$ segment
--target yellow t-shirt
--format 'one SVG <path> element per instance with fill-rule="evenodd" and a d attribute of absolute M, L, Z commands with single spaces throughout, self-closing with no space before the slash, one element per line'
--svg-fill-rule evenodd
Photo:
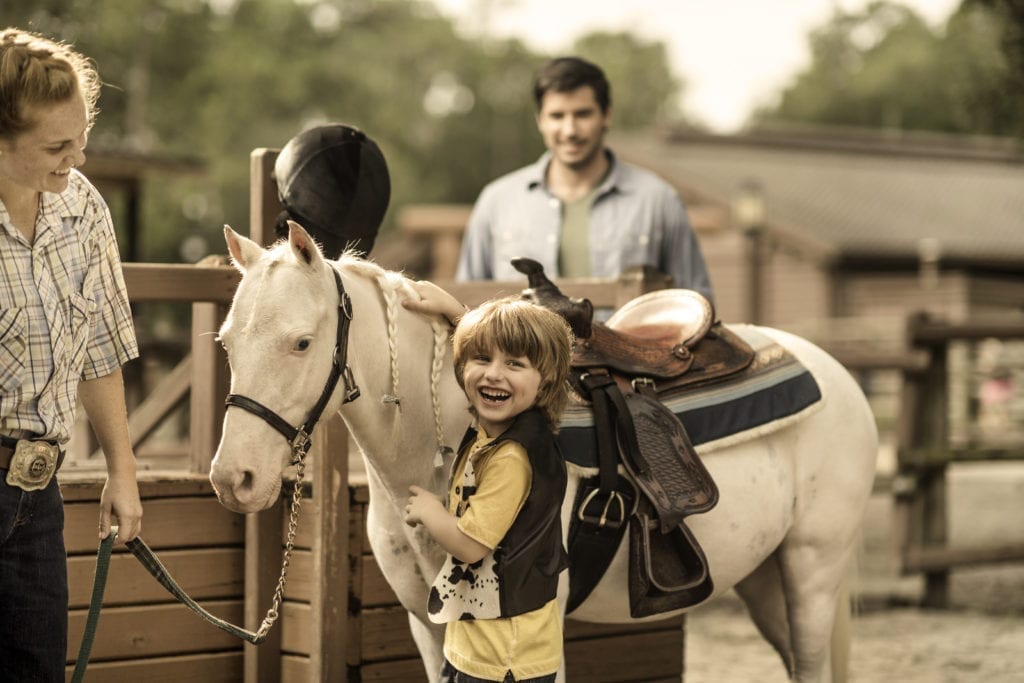
<path fill-rule="evenodd" d="M 556 672 L 560 666 L 562 653 L 562 629 L 557 600 L 552 600 L 539 609 L 509 618 L 462 620 L 447 622 L 444 646 L 445 656 L 457 669 L 471 676 L 501 681 L 509 670 L 516 679 L 538 677 Z M 532 472 L 526 452 L 519 443 L 506 442 L 487 457 L 475 457 L 479 451 L 493 440 L 480 430 L 477 440 L 470 447 L 469 455 L 454 474 L 449 495 L 449 509 L 454 515 L 463 501 L 462 485 L 466 468 L 472 466 L 477 488 L 470 495 L 470 504 L 459 519 L 459 528 L 469 536 L 493 550 L 509 530 L 530 490 Z"/>

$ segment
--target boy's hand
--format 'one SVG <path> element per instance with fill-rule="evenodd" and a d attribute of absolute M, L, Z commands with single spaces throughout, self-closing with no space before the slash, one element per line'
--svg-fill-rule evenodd
<path fill-rule="evenodd" d="M 412 287 L 420 297 L 419 299 L 403 299 L 402 304 L 406 309 L 427 314 L 439 314 L 445 316 L 453 327 L 466 311 L 466 307 L 448 292 L 432 282 L 422 280 L 410 283 Z"/>
<path fill-rule="evenodd" d="M 425 518 L 438 512 L 447 514 L 443 504 L 439 498 L 430 492 L 416 485 L 409 486 L 410 496 L 405 512 L 405 522 L 410 526 L 424 523 Z"/>

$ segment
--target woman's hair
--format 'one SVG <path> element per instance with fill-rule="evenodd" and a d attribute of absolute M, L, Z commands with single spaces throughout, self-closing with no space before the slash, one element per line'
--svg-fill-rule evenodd
<path fill-rule="evenodd" d="M 565 319 L 552 311 L 517 297 L 509 297 L 488 302 L 466 313 L 456 327 L 453 340 L 455 369 L 458 383 L 465 389 L 463 375 L 466 363 L 478 353 L 487 353 L 496 348 L 509 355 L 526 357 L 539 372 L 541 379 L 536 405 L 543 413 L 552 429 L 556 429 L 568 399 L 568 376 L 572 351 L 573 335 Z"/>
<path fill-rule="evenodd" d="M 99 76 L 91 61 L 68 46 L 37 34 L 15 28 L 0 29 L 0 137 L 12 139 L 29 130 L 37 123 L 28 116 L 29 107 L 63 103 L 77 93 L 81 94 L 86 104 L 89 124 L 94 121 L 100 88 Z"/>

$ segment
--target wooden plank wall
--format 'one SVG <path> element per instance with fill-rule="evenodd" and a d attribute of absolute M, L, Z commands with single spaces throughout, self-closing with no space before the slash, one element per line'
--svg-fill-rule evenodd
<path fill-rule="evenodd" d="M 371 552 L 365 533 L 365 516 L 368 499 L 368 489 L 353 477 L 349 486 L 348 556 L 351 569 L 348 582 L 349 621 L 346 642 L 347 681 L 371 681 L 385 683 L 427 683 L 427 678 L 409 629 L 407 614 L 384 579 Z M 680 681 L 683 669 L 683 618 L 635 625 L 599 625 L 568 621 L 566 633 L 566 655 L 568 678 L 570 682 L 603 683 L 634 681 Z M 309 680 L 310 607 L 313 591 L 312 535 L 301 527 L 287 587 L 282 632 L 282 683 L 299 683 Z"/>
<path fill-rule="evenodd" d="M 88 671 L 89 683 L 121 683 L 138 680 L 156 683 L 188 680 L 233 683 L 243 680 L 243 642 L 211 626 L 173 599 L 123 548 L 112 556 L 104 602 Z M 143 537 L 188 594 L 216 615 L 241 625 L 244 621 L 246 516 L 230 513 L 218 503 L 205 476 L 147 474 L 140 484 L 145 512 Z M 342 655 L 346 680 L 409 683 L 428 680 L 409 631 L 406 613 L 380 573 L 364 533 L 368 492 L 365 485 L 356 481 L 348 485 L 347 578 L 348 621 L 342 644 L 327 645 Z M 683 622 L 681 618 L 638 625 L 594 625 L 568 621 L 566 653 L 570 682 L 679 681 L 683 670 Z M 263 678 L 290 683 L 309 681 L 316 634 L 314 607 L 318 578 L 314 549 L 316 528 L 308 486 L 284 595 L 280 621 L 273 629 L 279 636 L 280 670 Z M 69 557 L 69 620 L 68 681 L 82 639 L 95 568 L 98 503 L 102 483 L 94 477 L 62 477 L 66 516 L 65 539 Z M 280 519 L 280 546 L 284 546 L 289 510 L 280 505 L 270 513 Z M 274 645 L 266 644 L 254 649 L 272 655 Z"/>
<path fill-rule="evenodd" d="M 89 683 L 121 683 L 144 680 L 151 683 L 193 680 L 208 682 L 238 683 L 242 676 L 242 642 L 210 625 L 176 601 L 121 545 L 112 556 L 104 600 L 87 673 Z M 176 472 L 165 477 L 150 473 L 140 476 L 140 492 L 144 505 L 143 537 L 187 593 L 213 613 L 234 623 L 242 622 L 244 596 L 244 517 L 228 511 L 217 502 L 207 478 Z M 98 543 L 97 528 L 102 481 L 93 476 L 59 473 L 65 504 L 65 543 L 68 554 L 69 602 L 68 681 L 81 643 L 92 589 Z"/>

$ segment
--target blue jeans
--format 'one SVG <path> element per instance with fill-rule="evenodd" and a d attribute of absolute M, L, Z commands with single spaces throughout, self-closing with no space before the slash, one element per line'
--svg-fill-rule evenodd
<path fill-rule="evenodd" d="M 0 469 L 0 682 L 64 683 L 67 651 L 68 604 L 67 563 L 63 535 L 64 516 L 63 499 L 55 476 L 44 490 L 25 492 L 4 482 L 8 470 Z"/>
<path fill-rule="evenodd" d="M 516 681 L 509 670 L 506 674 L 505 678 L 500 682 L 471 676 L 459 671 L 446 659 L 442 668 L 440 676 L 440 683 L 554 683 L 556 676 L 554 673 L 550 675 Z"/>

